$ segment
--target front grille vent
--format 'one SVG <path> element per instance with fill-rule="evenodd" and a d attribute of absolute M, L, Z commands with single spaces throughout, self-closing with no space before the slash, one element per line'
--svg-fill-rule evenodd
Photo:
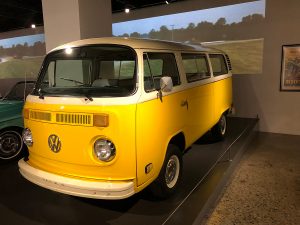
<path fill-rule="evenodd" d="M 67 124 L 80 125 L 88 125 L 86 126 L 92 125 L 92 115 L 83 114 L 61 113 L 56 113 L 56 122 L 59 123 Z"/>

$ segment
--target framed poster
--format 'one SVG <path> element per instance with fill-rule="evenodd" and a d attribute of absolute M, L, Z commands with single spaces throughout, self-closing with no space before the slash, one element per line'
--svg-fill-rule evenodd
<path fill-rule="evenodd" d="M 283 91 L 300 91 L 300 44 L 298 45 L 283 45 L 282 48 L 282 62 L 281 71 L 280 90 Z"/>

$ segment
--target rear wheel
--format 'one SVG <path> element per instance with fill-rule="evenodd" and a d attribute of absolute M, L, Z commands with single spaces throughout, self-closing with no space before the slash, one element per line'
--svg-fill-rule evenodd
<path fill-rule="evenodd" d="M 227 122 L 225 114 L 222 114 L 222 115 L 218 122 L 211 130 L 213 137 L 216 140 L 223 140 L 226 134 L 227 128 Z"/>
<path fill-rule="evenodd" d="M 0 131 L 0 159 L 3 160 L 12 160 L 16 158 L 22 153 L 23 145 L 22 138 L 20 133 L 14 130 L 7 130 L 5 131 Z"/>
<path fill-rule="evenodd" d="M 150 188 L 151 188 L 153 195 L 160 198 L 166 198 L 172 195 L 176 190 L 180 182 L 182 174 L 182 154 L 178 147 L 175 145 L 169 144 L 164 162 L 159 175 L 157 179 L 152 183 Z"/>

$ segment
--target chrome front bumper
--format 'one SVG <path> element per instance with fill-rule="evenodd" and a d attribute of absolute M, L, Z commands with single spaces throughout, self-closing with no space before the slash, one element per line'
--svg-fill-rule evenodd
<path fill-rule="evenodd" d="M 40 170 L 33 167 L 24 161 L 22 158 L 18 163 L 20 173 L 28 180 L 38 185 L 51 190 L 75 196 L 90 198 L 101 199 L 123 199 L 129 197 L 135 193 L 134 188 L 134 181 L 95 181 L 83 180 L 67 177 L 62 176 L 54 174 Z"/>

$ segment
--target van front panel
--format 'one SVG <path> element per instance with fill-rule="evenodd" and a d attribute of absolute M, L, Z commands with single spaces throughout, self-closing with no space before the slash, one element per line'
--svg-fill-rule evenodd
<path fill-rule="evenodd" d="M 53 173 L 68 176 L 83 178 L 118 180 L 125 180 L 135 178 L 136 172 L 135 164 L 136 160 L 135 153 L 135 116 L 136 104 L 113 106 L 100 106 L 49 104 L 34 103 L 27 101 L 24 109 L 29 111 L 29 119 L 25 119 L 25 126 L 31 130 L 33 138 L 33 146 L 29 148 L 29 159 L 28 163 L 37 168 Z M 116 150 L 116 157 L 110 162 L 101 162 L 95 155 L 93 150 L 95 141 L 100 138 L 106 138 L 114 143 Z M 94 114 L 100 114 L 108 115 L 108 127 L 95 127 L 92 120 Z M 49 145 L 51 135 L 57 136 L 61 143 L 61 149 L 57 152 L 53 151 Z M 63 121 L 62 115 L 66 115 L 67 120 Z M 68 120 L 68 115 L 71 115 L 70 120 Z M 77 124 L 75 118 L 77 114 Z M 73 125 L 72 122 L 72 115 L 73 117 Z M 81 122 L 78 126 L 78 121 Z"/>

